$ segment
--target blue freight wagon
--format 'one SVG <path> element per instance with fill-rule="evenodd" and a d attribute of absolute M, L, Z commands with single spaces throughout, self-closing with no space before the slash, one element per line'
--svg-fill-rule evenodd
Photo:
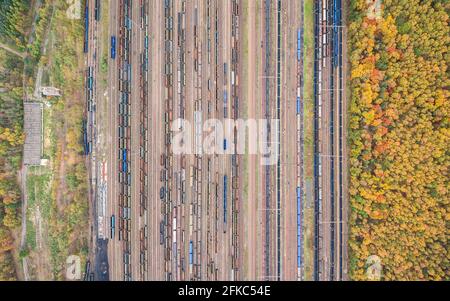
<path fill-rule="evenodd" d="M 224 118 L 228 118 L 228 111 L 227 107 L 228 109 L 227 101 L 228 97 L 227 96 L 227 92 L 228 91 L 224 90 L 223 95 L 223 103 L 224 109 L 223 114 L 224 112 Z"/>
<path fill-rule="evenodd" d="M 189 246 L 189 264 L 192 265 L 193 263 L 193 243 L 194 242 L 190 241 Z"/>
<path fill-rule="evenodd" d="M 116 57 L 116 38 L 117 37 L 113 36 L 111 38 L 111 59 L 115 59 Z"/>
<path fill-rule="evenodd" d="M 93 77 L 89 77 L 88 80 L 88 89 L 91 90 L 92 90 L 93 86 Z"/>
<path fill-rule="evenodd" d="M 111 239 L 114 239 L 115 235 L 115 215 L 113 215 L 111 216 L 110 229 L 110 235 Z"/>
<path fill-rule="evenodd" d="M 127 29 L 131 30 L 132 22 L 131 24 L 131 20 L 128 16 L 126 19 L 126 25 Z"/>

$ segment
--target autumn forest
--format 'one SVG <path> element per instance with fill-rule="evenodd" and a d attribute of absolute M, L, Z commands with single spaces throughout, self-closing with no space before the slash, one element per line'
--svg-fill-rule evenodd
<path fill-rule="evenodd" d="M 449 209 L 449 179 L 448 175 L 450 142 L 449 119 L 449 76 L 448 65 L 450 60 L 449 45 L 449 1 L 389 0 L 382 1 L 382 12 L 379 17 L 367 18 L 367 0 L 351 1 L 349 27 L 351 76 L 350 135 L 350 191 L 351 205 L 350 228 L 350 254 L 351 277 L 355 280 L 365 280 L 366 260 L 372 254 L 380 257 L 383 268 L 382 280 L 448 280 L 450 275 L 449 266 L 448 229 L 450 216 Z"/>

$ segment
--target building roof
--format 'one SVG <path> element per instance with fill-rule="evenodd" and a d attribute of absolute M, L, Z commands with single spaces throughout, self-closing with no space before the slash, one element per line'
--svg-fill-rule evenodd
<path fill-rule="evenodd" d="M 38 103 L 28 102 L 24 102 L 24 129 L 25 137 L 24 152 L 24 156 L 23 160 L 25 165 L 40 165 L 41 161 L 42 147 L 42 104 Z"/>
<path fill-rule="evenodd" d="M 60 89 L 53 87 L 41 87 L 40 90 L 44 96 L 61 96 Z"/>

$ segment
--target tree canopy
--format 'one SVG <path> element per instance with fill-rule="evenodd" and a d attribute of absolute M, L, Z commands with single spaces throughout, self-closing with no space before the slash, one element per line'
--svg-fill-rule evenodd
<path fill-rule="evenodd" d="M 383 12 L 380 18 L 368 19 L 367 14 L 368 7 L 365 0 L 351 1 L 349 26 L 351 75 L 350 134 L 350 194 L 351 202 L 350 229 L 351 277 L 356 280 L 365 280 L 366 260 L 371 254 L 381 257 L 383 270 L 382 276 L 384 280 L 438 280 L 449 279 L 449 250 L 447 241 L 449 218 L 449 147 L 450 143 L 449 118 L 449 90 L 448 64 L 450 59 L 449 49 L 449 2 L 426 0 L 383 0 Z"/>

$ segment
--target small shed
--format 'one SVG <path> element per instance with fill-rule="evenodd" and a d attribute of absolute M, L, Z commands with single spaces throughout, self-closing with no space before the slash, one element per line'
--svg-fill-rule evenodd
<path fill-rule="evenodd" d="M 43 96 L 48 96 L 59 97 L 61 96 L 61 92 L 60 89 L 53 87 L 41 87 L 40 90 Z"/>

